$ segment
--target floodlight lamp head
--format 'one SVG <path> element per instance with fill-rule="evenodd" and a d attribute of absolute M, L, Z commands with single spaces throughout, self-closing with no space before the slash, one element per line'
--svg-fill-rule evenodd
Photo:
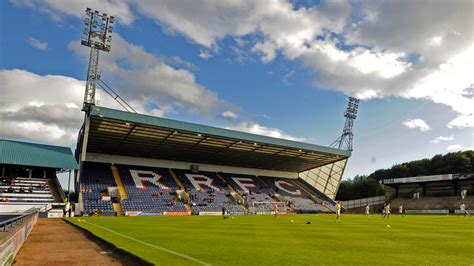
<path fill-rule="evenodd" d="M 96 10 L 92 12 L 90 8 L 86 8 L 86 17 L 84 20 L 85 28 L 83 33 L 84 35 L 83 39 L 81 42 L 82 45 L 88 46 L 94 49 L 97 49 L 108 52 L 110 51 L 110 45 L 111 35 L 113 31 L 113 17 L 108 18 L 106 13 L 101 13 Z"/>

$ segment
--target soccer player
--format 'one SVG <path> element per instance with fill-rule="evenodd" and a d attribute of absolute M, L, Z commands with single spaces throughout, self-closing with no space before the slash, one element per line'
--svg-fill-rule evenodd
<path fill-rule="evenodd" d="M 274 213 L 274 218 L 277 218 L 277 216 L 279 212 L 279 208 L 277 204 L 275 204 L 274 209 L 275 215 Z"/>
<path fill-rule="evenodd" d="M 365 215 L 368 217 L 370 217 L 370 206 L 368 203 L 365 208 Z"/>
<path fill-rule="evenodd" d="M 383 218 L 387 218 L 388 219 L 391 213 L 390 212 L 391 208 L 390 210 L 390 203 L 386 203 L 388 204 L 384 204 L 384 211 Z"/>
<path fill-rule="evenodd" d="M 465 219 L 466 217 L 470 217 L 470 213 L 466 210 L 466 207 L 464 203 L 462 202 L 460 206 L 460 210 L 461 214 L 464 214 Z"/>
<path fill-rule="evenodd" d="M 399 213 L 403 218 L 404 215 L 403 210 L 404 212 L 404 208 L 402 202 L 399 206 Z"/>
<path fill-rule="evenodd" d="M 336 222 L 340 223 L 340 219 L 342 206 L 339 200 L 336 204 Z"/>

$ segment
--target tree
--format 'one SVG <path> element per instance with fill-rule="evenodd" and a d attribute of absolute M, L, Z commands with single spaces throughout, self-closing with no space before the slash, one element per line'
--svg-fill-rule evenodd
<path fill-rule="evenodd" d="M 336 200 L 345 200 L 343 201 L 354 199 L 370 197 L 384 195 L 385 192 L 383 186 L 378 183 L 378 181 L 374 179 L 367 176 L 357 176 L 353 179 L 345 180 L 341 182 L 336 198 Z"/>
<path fill-rule="evenodd" d="M 394 165 L 388 169 L 378 169 L 369 175 L 370 178 L 379 180 L 383 179 L 408 177 L 428 175 L 447 174 L 461 174 L 474 173 L 474 151 L 471 150 L 467 151 L 448 153 L 444 155 L 439 154 L 434 156 L 430 159 L 423 159 Z"/>
<path fill-rule="evenodd" d="M 384 187 L 378 183 L 378 180 L 393 178 L 399 178 L 441 174 L 463 174 L 474 173 L 474 150 L 467 151 L 448 153 L 444 155 L 439 154 L 434 156 L 430 159 L 423 159 L 394 165 L 388 169 L 379 169 L 367 176 L 361 175 L 357 175 L 352 179 L 342 181 L 336 196 L 336 200 L 348 200 L 375 196 L 384 195 Z"/>

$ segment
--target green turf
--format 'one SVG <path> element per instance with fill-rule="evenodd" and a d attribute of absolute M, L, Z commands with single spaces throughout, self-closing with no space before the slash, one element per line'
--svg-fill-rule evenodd
<path fill-rule="evenodd" d="M 182 217 L 127 217 L 71 218 L 70 221 L 86 229 L 96 235 L 150 262 L 160 265 L 198 265 L 198 263 L 144 244 L 147 243 L 183 254 L 213 265 L 305 265 L 328 264 L 374 265 L 387 264 L 424 265 L 474 265 L 474 218 L 465 218 L 454 215 L 449 216 L 433 215 L 392 216 L 389 220 L 383 219 L 376 215 L 369 218 L 361 215 L 343 215 L 341 223 L 335 223 L 334 215 L 282 215 L 275 219 L 273 216 L 238 216 L 225 220 L 221 217 L 202 217 L 198 216 Z M 101 226 L 143 242 L 139 243 L 93 225 Z M 309 220 L 313 224 L 305 224 Z"/>

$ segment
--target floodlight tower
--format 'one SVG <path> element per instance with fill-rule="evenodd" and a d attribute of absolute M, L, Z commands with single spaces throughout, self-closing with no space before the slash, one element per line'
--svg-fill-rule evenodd
<path fill-rule="evenodd" d="M 353 140 L 353 134 L 352 130 L 354 123 L 355 118 L 356 120 L 359 102 L 360 100 L 350 96 L 348 106 L 344 114 L 346 118 L 345 124 L 342 135 L 329 146 L 334 147 L 341 149 L 345 149 L 351 151 L 353 150 L 352 144 Z"/>
<path fill-rule="evenodd" d="M 84 22 L 85 27 L 83 31 L 83 36 L 80 43 L 91 48 L 88 69 L 85 94 L 84 96 L 83 111 L 87 111 L 91 105 L 95 104 L 96 81 L 99 77 L 98 62 L 99 64 L 99 51 L 109 52 L 111 48 L 111 43 L 114 19 L 114 16 L 108 16 L 104 13 L 101 14 L 99 11 L 93 11 L 87 7 Z"/>

